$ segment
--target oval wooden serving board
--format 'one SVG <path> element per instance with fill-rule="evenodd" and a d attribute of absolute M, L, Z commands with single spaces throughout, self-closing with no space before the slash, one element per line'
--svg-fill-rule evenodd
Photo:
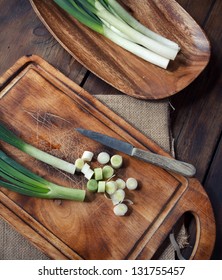
<path fill-rule="evenodd" d="M 131 157 L 124 155 L 124 166 L 117 175 L 123 178 L 134 177 L 138 179 L 140 188 L 135 191 L 127 192 L 127 197 L 133 201 L 127 216 L 121 217 L 114 216 L 112 202 L 100 194 L 88 195 L 87 202 L 62 201 L 33 198 L 25 196 L 0 188 L 0 215 L 29 240 L 53 259 L 151 259 L 159 247 L 171 231 L 176 223 L 185 212 L 191 212 L 195 217 L 197 227 L 195 244 L 190 259 L 209 259 L 213 249 L 215 237 L 215 222 L 210 202 L 200 183 L 195 179 L 187 179 Z M 19 136 L 31 144 L 71 162 L 83 154 L 83 150 L 91 150 L 96 154 L 107 149 L 95 142 L 84 137 L 74 130 L 77 127 L 96 130 L 100 132 L 129 142 L 136 146 L 167 156 L 170 156 L 158 146 L 106 107 L 90 94 L 74 83 L 42 59 L 36 56 L 22 58 L 0 78 L 0 119 Z M 50 167 L 36 160 L 14 148 L 1 142 L 1 149 L 33 171 L 56 183 L 69 187 L 85 188 L 86 180 L 79 174 L 71 176 Z M 116 151 L 106 150 L 112 154 Z"/>
<path fill-rule="evenodd" d="M 181 50 L 175 61 L 171 62 L 167 70 L 162 69 L 147 62 L 126 51 L 102 36 L 90 30 L 65 13 L 51 0 L 30 0 L 35 11 L 44 24 L 52 34 L 65 49 L 89 70 L 114 87 L 126 94 L 143 99 L 159 99 L 168 97 L 180 91 L 188 85 L 198 76 L 208 63 L 210 52 L 209 43 L 203 31 L 198 25 L 175 0 L 159 0 L 121 1 L 130 12 L 146 26 L 170 39 L 174 40 L 181 46 Z"/>

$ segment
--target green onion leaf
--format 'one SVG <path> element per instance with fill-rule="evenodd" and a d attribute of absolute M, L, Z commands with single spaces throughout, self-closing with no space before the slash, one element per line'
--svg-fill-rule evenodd
<path fill-rule="evenodd" d="M 75 8 L 75 5 L 72 5 L 69 1 L 65 0 L 54 0 L 61 8 L 74 17 L 80 22 L 84 24 L 95 31 L 102 34 L 103 32 L 103 30 L 102 25 L 97 22 L 94 18 L 86 16 L 85 13 L 81 12 L 80 9 Z"/>
<path fill-rule="evenodd" d="M 11 190 L 25 195 L 42 198 L 55 199 L 66 199 L 80 201 L 84 201 L 86 192 L 80 189 L 75 189 L 61 186 L 48 181 L 30 171 L 9 157 L 2 151 L 0 149 L 0 176 L 5 180 L 0 180 L 0 186 L 4 187 Z"/>
<path fill-rule="evenodd" d="M 150 38 L 159 42 L 171 48 L 178 50 L 180 49 L 177 43 L 174 42 L 152 31 L 143 25 L 130 14 L 115 0 L 102 0 L 105 1 L 107 6 L 113 8 L 113 9 L 116 13 L 118 15 L 128 24 L 133 28 L 138 31 Z"/>
<path fill-rule="evenodd" d="M 1 140 L 17 148 L 35 158 L 54 167 L 62 170 L 69 173 L 74 174 L 75 172 L 75 165 L 67 162 L 54 156 L 43 151 L 27 143 L 18 137 L 1 123 L 0 124 L 0 140 Z"/>
<path fill-rule="evenodd" d="M 179 51 L 179 47 L 171 46 L 168 45 L 163 42 L 156 40 L 151 36 L 147 36 L 136 28 L 133 28 L 125 19 L 121 17 L 121 14 L 116 11 L 115 5 L 111 5 L 109 1 L 101 0 L 54 0 L 59 6 L 69 14 L 74 17 L 80 22 L 95 31 L 101 34 L 115 43 L 128 51 L 147 61 L 165 69 L 167 68 L 170 59 L 174 59 Z"/>

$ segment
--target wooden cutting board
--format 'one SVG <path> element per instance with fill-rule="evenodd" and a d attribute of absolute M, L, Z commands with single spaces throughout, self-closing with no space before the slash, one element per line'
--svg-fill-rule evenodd
<path fill-rule="evenodd" d="M 112 203 L 101 194 L 87 195 L 87 202 L 80 202 L 38 199 L 25 196 L 0 188 L 0 216 L 8 222 L 17 230 L 52 259 L 151 259 L 159 247 L 166 238 L 182 215 L 187 212 L 191 212 L 195 216 L 196 230 L 196 241 L 190 259 L 209 259 L 213 249 L 215 238 L 215 222 L 210 202 L 203 188 L 195 178 L 188 179 L 130 157 L 124 155 L 124 165 L 117 175 L 122 178 L 135 177 L 139 182 L 139 190 L 127 192 L 127 198 L 131 199 L 134 204 L 129 206 L 129 214 L 123 217 L 114 216 Z M 72 162 L 86 150 L 92 150 L 96 155 L 101 151 L 107 151 L 112 154 L 116 151 L 109 150 L 97 143 L 77 133 L 74 128 L 79 127 L 90 129 L 127 141 L 138 147 L 150 150 L 157 153 L 168 156 L 162 149 L 102 104 L 94 97 L 66 77 L 39 57 L 35 56 L 30 56 L 22 58 L 0 78 L 0 119 L 4 122 L 18 135 L 26 141 L 40 148 L 66 160 Z M 56 183 L 69 187 L 85 188 L 86 180 L 79 174 L 71 176 L 50 167 L 38 161 L 10 146 L 1 142 L 1 149 L 33 171 Z"/>

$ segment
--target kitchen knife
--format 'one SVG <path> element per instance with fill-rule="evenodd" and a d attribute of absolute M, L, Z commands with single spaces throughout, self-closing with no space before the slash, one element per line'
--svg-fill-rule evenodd
<path fill-rule="evenodd" d="M 160 155 L 144 150 L 137 148 L 132 145 L 128 143 L 114 138 L 97 132 L 80 128 L 76 128 L 76 130 L 85 136 L 94 140 L 106 146 L 124 153 L 128 155 L 132 156 L 149 163 L 153 164 L 162 168 L 166 170 L 175 172 L 184 176 L 191 177 L 195 175 L 196 171 L 195 167 L 188 163 L 180 161 Z"/>

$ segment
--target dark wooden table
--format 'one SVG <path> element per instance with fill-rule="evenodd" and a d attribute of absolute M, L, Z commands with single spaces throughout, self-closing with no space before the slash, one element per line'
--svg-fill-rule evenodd
<path fill-rule="evenodd" d="M 215 248 L 211 259 L 222 259 L 222 158 L 222 76 L 221 72 L 222 66 L 222 21 L 221 17 L 222 13 L 222 0 L 198 0 L 194 1 L 184 0 L 178 0 L 177 2 L 182 5 L 205 31 L 211 43 L 212 49 L 212 56 L 209 64 L 202 74 L 189 86 L 181 92 L 171 98 L 171 103 L 175 109 L 172 113 L 172 129 L 175 140 L 176 157 L 179 159 L 190 162 L 196 166 L 197 170 L 197 178 L 201 181 L 209 196 L 214 209 L 217 226 L 217 236 Z M 116 94 L 116 90 L 99 79 L 82 66 L 63 49 L 50 34 L 43 25 L 35 14 L 28 0 L 0 0 L 0 76 L 10 67 L 23 55 L 36 54 L 42 57 L 59 70 L 74 81 L 92 93 L 100 92 Z"/>

